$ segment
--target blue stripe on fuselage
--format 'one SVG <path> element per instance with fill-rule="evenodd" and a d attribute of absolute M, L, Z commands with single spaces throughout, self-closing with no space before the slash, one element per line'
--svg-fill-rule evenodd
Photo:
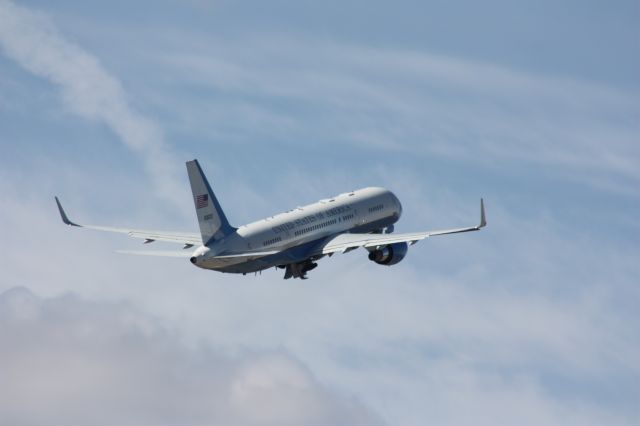
<path fill-rule="evenodd" d="M 295 246 L 278 253 L 242 263 L 214 269 L 218 271 L 230 273 L 246 273 L 255 272 L 277 266 L 301 262 L 308 259 L 311 253 L 315 252 L 323 243 L 339 234 L 335 234 L 325 237 Z M 360 226 L 347 231 L 350 233 L 368 233 L 379 230 L 395 223 L 400 217 L 395 214 Z"/>

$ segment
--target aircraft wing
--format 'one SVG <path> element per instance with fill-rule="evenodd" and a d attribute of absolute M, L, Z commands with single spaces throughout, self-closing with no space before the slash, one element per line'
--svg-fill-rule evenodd
<path fill-rule="evenodd" d="M 78 227 L 103 231 L 119 233 L 123 233 L 135 238 L 144 239 L 146 244 L 155 241 L 163 241 L 184 244 L 186 249 L 203 243 L 200 234 L 192 233 L 172 232 L 134 229 L 110 227 L 93 225 L 86 225 L 74 223 L 69 219 L 60 202 L 57 196 L 55 198 L 59 212 L 63 222 L 68 225 Z"/>
<path fill-rule="evenodd" d="M 412 245 L 423 239 L 433 236 L 475 231 L 477 231 L 486 226 L 486 220 L 483 200 L 481 198 L 481 213 L 480 224 L 472 227 L 459 228 L 431 231 L 411 233 L 389 234 L 353 234 L 349 233 L 341 234 L 329 239 L 318 249 L 316 254 L 329 254 L 337 252 L 345 253 L 354 249 L 361 247 L 372 250 L 386 245 L 405 242 Z"/>
<path fill-rule="evenodd" d="M 141 250 L 116 250 L 116 253 L 134 255 L 152 256 L 163 257 L 169 257 L 184 258 L 193 256 L 193 252 L 189 250 L 173 251 L 163 251 L 155 250 L 157 251 Z"/>

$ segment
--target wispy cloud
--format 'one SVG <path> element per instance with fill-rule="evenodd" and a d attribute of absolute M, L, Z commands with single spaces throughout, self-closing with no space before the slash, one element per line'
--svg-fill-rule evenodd
<path fill-rule="evenodd" d="M 179 51 L 167 49 L 161 67 L 189 77 L 190 84 L 196 84 L 215 95 L 195 100 L 197 106 L 186 106 L 180 113 L 193 120 L 206 114 L 213 123 L 224 123 L 222 128 L 240 127 L 254 116 L 272 123 L 259 128 L 263 137 L 271 135 L 284 141 L 293 134 L 296 140 L 306 137 L 325 144 L 348 143 L 356 147 L 415 155 L 435 155 L 457 160 L 493 164 L 498 161 L 506 168 L 516 169 L 522 165 L 550 167 L 568 180 L 636 194 L 640 177 L 640 148 L 638 144 L 640 106 L 636 96 L 596 84 L 567 77 L 539 75 L 499 66 L 418 51 L 376 48 L 310 40 L 260 39 L 196 41 L 184 36 Z M 252 99 L 254 111 L 249 113 L 239 100 Z M 275 113 L 283 102 L 296 107 Z M 286 136 L 280 131 L 282 122 L 287 122 Z"/>
<path fill-rule="evenodd" d="M 112 75 L 102 66 L 97 58 L 63 36 L 46 15 L 15 4 L 7 0 L 1 0 L 0 5 L 0 44 L 5 54 L 31 73 L 44 78 L 57 86 L 68 110 L 81 117 L 102 123 L 109 127 L 127 147 L 140 156 L 154 184 L 156 194 L 170 201 L 175 201 L 170 195 L 185 189 L 176 187 L 178 169 L 182 173 L 181 165 L 172 157 L 169 149 L 164 141 L 162 131 L 154 121 L 136 111 L 130 104 L 126 91 L 117 78 Z"/>

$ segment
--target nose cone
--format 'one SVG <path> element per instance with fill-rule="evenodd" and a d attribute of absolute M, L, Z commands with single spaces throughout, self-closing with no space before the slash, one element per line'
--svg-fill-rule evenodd
<path fill-rule="evenodd" d="M 390 195 L 392 200 L 396 207 L 396 219 L 398 219 L 401 217 L 402 213 L 402 206 L 399 200 L 396 195 L 391 192 L 390 191 Z"/>

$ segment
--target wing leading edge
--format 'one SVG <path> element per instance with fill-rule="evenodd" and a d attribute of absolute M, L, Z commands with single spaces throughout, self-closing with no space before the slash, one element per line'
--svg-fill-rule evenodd
<path fill-rule="evenodd" d="M 121 233 L 126 234 L 134 238 L 144 239 L 146 244 L 155 241 L 160 241 L 184 244 L 185 248 L 189 248 L 203 243 L 200 234 L 192 233 L 172 232 L 162 231 L 144 230 L 125 228 L 110 227 L 94 225 L 79 224 L 71 221 L 63 208 L 57 196 L 55 198 L 60 215 L 62 220 L 66 225 L 109 232 Z"/>
<path fill-rule="evenodd" d="M 475 231 L 479 230 L 487 225 L 483 199 L 480 199 L 480 221 L 479 225 L 470 227 L 431 231 L 412 233 L 390 234 L 353 234 L 347 233 L 338 235 L 330 239 L 320 248 L 316 254 L 329 254 L 337 252 L 345 253 L 354 249 L 361 247 L 369 249 L 374 249 L 378 247 L 396 243 L 400 243 L 405 242 L 411 245 L 431 236 L 443 235 Z"/>

